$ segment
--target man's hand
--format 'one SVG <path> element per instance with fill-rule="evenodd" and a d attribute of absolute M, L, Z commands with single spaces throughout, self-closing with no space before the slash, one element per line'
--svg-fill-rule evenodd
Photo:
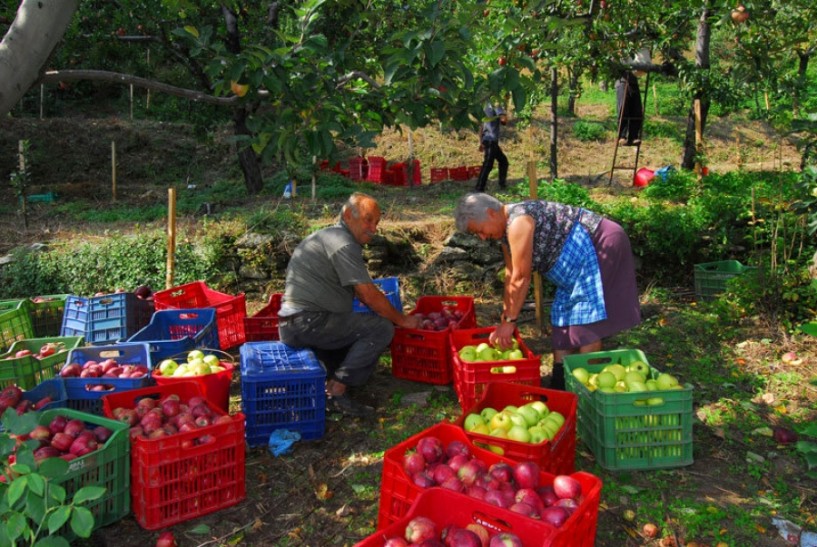
<path fill-rule="evenodd" d="M 404 315 L 402 319 L 397 325 L 404 328 L 415 329 L 419 329 L 421 325 L 422 320 L 420 316 L 416 315 Z"/>
<path fill-rule="evenodd" d="M 494 346 L 498 346 L 504 350 L 512 347 L 514 339 L 514 335 L 516 327 L 511 323 L 501 322 L 489 336 L 489 343 Z"/>

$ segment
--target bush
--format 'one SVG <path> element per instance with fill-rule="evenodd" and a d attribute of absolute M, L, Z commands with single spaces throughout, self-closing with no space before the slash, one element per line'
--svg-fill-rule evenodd
<path fill-rule="evenodd" d="M 607 131 L 604 126 L 604 125 L 598 122 L 590 122 L 579 120 L 573 124 L 573 134 L 578 140 L 583 142 L 594 141 L 603 141 L 606 137 Z"/>

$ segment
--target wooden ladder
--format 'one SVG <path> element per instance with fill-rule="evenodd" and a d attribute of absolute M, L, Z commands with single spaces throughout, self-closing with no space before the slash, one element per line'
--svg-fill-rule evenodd
<path fill-rule="evenodd" d="M 632 165 L 626 164 L 617 164 L 619 146 L 621 146 L 619 137 L 623 121 L 630 118 L 625 118 L 621 115 L 624 109 L 624 105 L 622 103 L 621 113 L 619 113 L 618 125 L 616 134 L 614 152 L 610 170 L 609 180 L 609 184 L 612 184 L 614 172 L 617 170 L 632 170 L 632 175 L 630 180 L 634 181 L 637 171 L 641 145 L 643 141 L 643 131 L 645 120 L 646 106 L 647 102 L 649 85 L 650 73 L 648 72 L 646 77 L 645 86 L 645 91 L 642 102 L 642 123 L 635 144 L 628 146 L 635 148 L 635 156 Z M 625 99 L 627 95 L 628 85 L 626 83 L 624 93 Z"/>

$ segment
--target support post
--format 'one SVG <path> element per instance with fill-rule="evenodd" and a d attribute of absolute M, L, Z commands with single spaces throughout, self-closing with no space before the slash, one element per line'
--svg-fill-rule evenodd
<path fill-rule="evenodd" d="M 541 332 L 544 327 L 542 313 L 542 281 L 539 272 L 533 272 L 535 311 L 536 323 Z M 538 183 L 536 168 L 536 162 L 530 159 L 527 164 L 527 174 L 529 182 L 529 186 L 530 198 L 533 200 L 538 199 Z"/>
<path fill-rule="evenodd" d="M 703 175 L 701 162 L 700 160 L 700 156 L 703 151 L 702 119 L 701 103 L 700 99 L 695 99 L 694 104 L 694 113 L 696 158 L 694 169 L 699 181 L 701 180 Z"/>
<path fill-rule="evenodd" d="M 168 188 L 168 211 L 167 242 L 166 284 L 167 289 L 171 288 L 174 284 L 175 264 L 176 228 L 176 197 L 175 188 Z"/>
<path fill-rule="evenodd" d="M 111 141 L 111 164 L 112 174 L 111 178 L 112 186 L 112 201 L 116 203 L 117 197 L 116 162 L 116 150 L 115 141 Z"/>

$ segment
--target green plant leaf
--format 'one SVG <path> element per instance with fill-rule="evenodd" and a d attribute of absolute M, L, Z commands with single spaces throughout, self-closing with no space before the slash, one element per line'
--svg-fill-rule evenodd
<path fill-rule="evenodd" d="M 41 474 L 33 473 L 28 476 L 28 486 L 30 490 L 39 496 L 41 496 L 44 494 L 45 486 L 45 480 Z"/>
<path fill-rule="evenodd" d="M 208 525 L 204 524 L 200 524 L 188 530 L 189 533 L 198 534 L 206 534 L 210 533 L 211 529 Z"/>
<path fill-rule="evenodd" d="M 14 511 L 7 516 L 5 528 L 11 543 L 13 544 L 15 539 L 22 536 L 29 528 L 28 522 L 24 515 L 18 512 Z"/>
<path fill-rule="evenodd" d="M 71 517 L 70 525 L 72 530 L 79 536 L 85 538 L 91 537 L 90 536 L 94 526 L 94 517 L 90 510 L 84 507 L 74 507 Z"/>
<path fill-rule="evenodd" d="M 817 468 L 817 452 L 804 453 L 804 457 L 807 463 L 808 469 L 810 471 Z"/>
<path fill-rule="evenodd" d="M 817 322 L 810 322 L 800 326 L 799 329 L 806 334 L 817 337 Z"/>
<path fill-rule="evenodd" d="M 60 536 L 48 536 L 37 541 L 34 545 L 34 547 L 70 547 L 70 543 L 64 538 Z"/>
<path fill-rule="evenodd" d="M 10 506 L 14 506 L 17 501 L 24 495 L 28 484 L 27 476 L 20 476 L 13 480 L 10 485 L 7 494 Z"/>
<path fill-rule="evenodd" d="M 107 489 L 105 487 L 93 486 L 85 486 L 76 492 L 73 498 L 73 503 L 78 504 L 82 504 L 90 500 L 95 500 L 104 495 Z"/>
<path fill-rule="evenodd" d="M 58 504 L 64 503 L 67 497 L 65 489 L 60 485 L 52 483 L 49 483 L 47 491 L 48 492 L 48 496 Z"/>
<path fill-rule="evenodd" d="M 64 476 L 68 470 L 69 464 L 68 462 L 60 458 L 47 458 L 49 459 L 42 460 L 38 469 L 38 472 L 47 479 L 51 479 Z"/>
<path fill-rule="evenodd" d="M 68 520 L 72 512 L 71 506 L 59 506 L 49 515 L 47 524 L 48 524 L 49 533 L 53 534 L 59 530 Z"/>

